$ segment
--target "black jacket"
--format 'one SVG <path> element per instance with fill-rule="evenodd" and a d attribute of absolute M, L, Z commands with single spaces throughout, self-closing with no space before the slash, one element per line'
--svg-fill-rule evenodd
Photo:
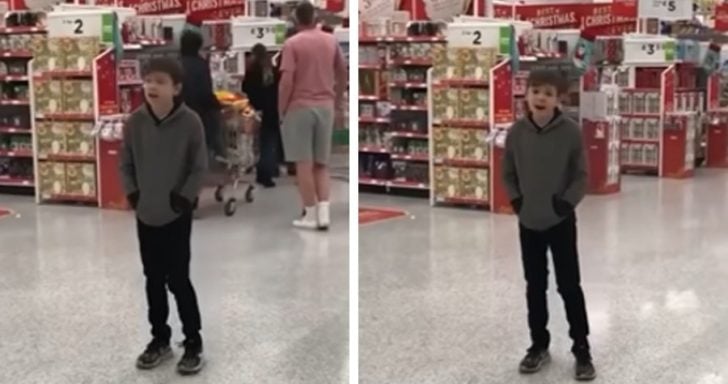
<path fill-rule="evenodd" d="M 183 55 L 181 61 L 185 75 L 183 83 L 182 96 L 185 104 L 199 115 L 207 131 L 213 129 L 214 125 L 218 124 L 217 117 L 221 107 L 213 91 L 212 80 L 208 62 L 199 56 Z"/>
<path fill-rule="evenodd" d="M 242 90 L 248 97 L 253 108 L 258 111 L 262 112 L 264 125 L 274 124 L 276 128 L 279 120 L 278 105 L 278 87 L 280 78 L 279 73 L 274 67 L 273 72 L 273 81 L 268 84 L 264 84 L 264 76 L 262 67 L 258 65 L 252 65 L 246 73 L 242 86 Z"/>

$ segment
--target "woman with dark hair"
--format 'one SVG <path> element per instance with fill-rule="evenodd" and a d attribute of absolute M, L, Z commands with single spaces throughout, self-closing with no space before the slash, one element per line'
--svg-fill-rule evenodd
<path fill-rule="evenodd" d="M 278 103 L 278 91 L 279 75 L 265 46 L 261 44 L 257 44 L 252 48 L 250 65 L 246 71 L 242 87 L 242 91 L 247 95 L 253 108 L 262 114 L 262 121 L 260 135 L 260 157 L 257 167 L 256 181 L 263 186 L 268 188 L 276 186 L 272 179 L 277 175 L 280 156 L 280 139 Z"/>
<path fill-rule="evenodd" d="M 186 105 L 198 114 L 205 128 L 207 146 L 212 157 L 224 155 L 221 147 L 220 118 L 221 106 L 213 92 L 212 80 L 208 62 L 201 55 L 203 43 L 203 38 L 201 34 L 192 30 L 187 30 L 182 33 L 180 41 L 181 62 L 184 70 L 184 78 L 182 92 L 182 97 Z"/>

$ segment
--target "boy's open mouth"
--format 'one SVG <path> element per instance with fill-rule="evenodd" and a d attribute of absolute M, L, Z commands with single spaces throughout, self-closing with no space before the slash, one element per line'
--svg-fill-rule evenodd
<path fill-rule="evenodd" d="M 545 106 L 535 105 L 534 104 L 534 108 L 538 110 L 545 110 L 546 108 Z"/>

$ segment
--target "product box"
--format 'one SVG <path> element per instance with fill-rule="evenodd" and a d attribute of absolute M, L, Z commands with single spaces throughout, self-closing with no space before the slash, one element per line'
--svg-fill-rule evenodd
<path fill-rule="evenodd" d="M 630 147 L 630 159 L 632 164 L 637 164 L 639 165 L 644 164 L 643 151 L 643 144 L 631 144 Z"/>
<path fill-rule="evenodd" d="M 77 123 L 69 123 L 66 130 L 67 138 L 67 149 L 68 153 L 82 155 L 94 155 L 95 151 L 95 138 L 91 135 L 94 128 L 93 124 L 89 123 Z"/>
<path fill-rule="evenodd" d="M 498 53 L 496 49 L 490 48 L 484 49 L 476 49 L 476 67 L 477 65 L 476 78 L 478 80 L 489 80 L 490 71 L 496 64 L 498 59 L 497 56 Z"/>
<path fill-rule="evenodd" d="M 645 124 L 646 138 L 653 140 L 659 139 L 660 135 L 660 120 L 656 118 L 652 118 L 650 119 L 646 119 Z"/>
<path fill-rule="evenodd" d="M 478 104 L 478 89 L 460 89 L 459 94 L 460 118 L 464 120 L 478 120 L 478 109 L 483 106 Z"/>
<path fill-rule="evenodd" d="M 631 123 L 632 119 L 624 118 L 619 121 L 619 127 L 621 134 L 622 139 L 627 139 L 631 138 Z"/>
<path fill-rule="evenodd" d="M 461 68 L 462 74 L 461 78 L 466 79 L 478 79 L 478 72 L 480 72 L 482 78 L 482 69 L 478 70 L 479 69 L 476 55 L 476 49 L 464 48 L 460 48 L 458 56 L 458 62 L 457 66 Z"/>
<path fill-rule="evenodd" d="M 58 194 L 62 194 L 66 193 L 66 171 L 64 163 L 52 162 L 39 162 L 39 172 L 40 188 L 41 197 L 45 199 L 49 199 Z"/>
<path fill-rule="evenodd" d="M 632 129 L 630 137 L 634 139 L 643 139 L 645 136 L 645 119 L 641 118 L 635 118 L 633 119 L 632 120 Z"/>
<path fill-rule="evenodd" d="M 433 80 L 439 80 L 445 78 L 447 74 L 448 66 L 448 59 L 446 46 L 442 44 L 438 44 L 433 46 L 431 50 L 431 54 L 433 66 L 432 72 Z"/>
<path fill-rule="evenodd" d="M 642 92 L 635 92 L 632 94 L 633 112 L 636 113 L 647 113 L 646 95 Z"/>
<path fill-rule="evenodd" d="M 35 109 L 36 113 L 41 115 L 61 112 L 63 95 L 63 88 L 61 80 L 53 80 L 39 79 L 35 81 L 34 86 Z"/>
<path fill-rule="evenodd" d="M 96 170 L 95 164 L 86 163 L 83 164 L 81 169 L 82 173 L 82 191 L 83 195 L 91 197 L 96 196 L 97 191 L 97 187 Z"/>
<path fill-rule="evenodd" d="M 53 138 L 51 132 L 51 123 L 47 122 L 37 122 L 35 127 L 35 131 L 37 143 L 37 148 L 38 154 L 41 158 L 46 156 L 50 153 L 52 153 L 52 146 Z"/>
<path fill-rule="evenodd" d="M 622 165 L 623 164 L 632 164 L 631 158 L 630 145 L 627 143 L 622 143 L 621 146 L 621 155 L 620 153 Z"/>
<path fill-rule="evenodd" d="M 86 80 L 67 80 L 63 82 L 63 111 L 69 113 L 74 113 L 89 114 L 94 112 L 93 82 Z"/>
<path fill-rule="evenodd" d="M 436 166 L 433 173 L 434 175 L 434 181 L 433 181 L 435 197 L 441 199 L 447 197 L 448 181 L 448 167 Z"/>
<path fill-rule="evenodd" d="M 632 113 L 633 109 L 632 100 L 631 94 L 626 92 L 622 93 L 620 93 L 618 99 L 618 104 L 619 112 L 623 114 L 627 114 Z"/>
<path fill-rule="evenodd" d="M 51 143 L 50 154 L 61 154 L 66 153 L 67 149 L 67 141 L 66 137 L 68 124 L 70 123 L 58 122 L 53 121 L 50 126 Z"/>
<path fill-rule="evenodd" d="M 99 37 L 77 37 L 73 38 L 63 39 L 63 51 L 65 55 L 65 69 L 72 71 L 91 71 L 94 59 L 99 53 Z"/>
<path fill-rule="evenodd" d="M 466 129 L 462 131 L 461 139 L 462 147 L 462 158 L 473 160 L 484 160 L 486 152 L 484 150 L 480 136 L 485 136 L 485 131 L 470 129 Z"/>
<path fill-rule="evenodd" d="M 462 157 L 462 137 L 465 132 L 465 130 L 454 128 L 449 128 L 447 131 L 447 159 L 456 159 Z"/>
<path fill-rule="evenodd" d="M 447 56 L 447 68 L 445 76 L 447 79 L 458 78 L 462 78 L 463 74 L 463 68 L 461 67 L 460 54 L 461 49 L 455 48 L 447 48 L 446 54 Z"/>
<path fill-rule="evenodd" d="M 658 93 L 654 92 L 651 92 L 646 94 L 645 99 L 646 97 L 646 104 L 647 113 L 659 113 L 660 111 L 660 98 Z"/>
<path fill-rule="evenodd" d="M 489 119 L 490 95 L 489 90 L 483 89 L 477 89 L 473 91 L 475 99 L 475 105 L 476 107 L 475 112 L 475 116 L 478 121 L 488 121 Z"/>
<path fill-rule="evenodd" d="M 475 195 L 474 197 L 478 199 L 489 199 L 489 171 L 486 169 L 477 169 L 475 174 L 476 184 Z"/>
<path fill-rule="evenodd" d="M 448 143 L 447 128 L 434 128 L 433 131 L 433 138 L 432 136 L 434 151 L 434 159 L 442 159 L 447 157 L 448 149 Z"/>
<path fill-rule="evenodd" d="M 66 163 L 66 193 L 70 195 L 77 196 L 82 196 L 82 168 L 83 164 L 79 163 Z"/>
<path fill-rule="evenodd" d="M 452 167 L 447 169 L 447 197 L 454 197 L 461 196 L 460 169 Z"/>
<path fill-rule="evenodd" d="M 459 170 L 460 176 L 460 184 L 459 191 L 460 189 L 459 197 L 470 198 L 475 198 L 476 196 L 477 182 L 476 177 L 477 169 L 471 168 L 463 168 Z"/>

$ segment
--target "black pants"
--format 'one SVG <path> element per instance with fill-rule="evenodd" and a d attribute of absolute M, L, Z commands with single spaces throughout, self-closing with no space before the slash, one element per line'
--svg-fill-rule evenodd
<path fill-rule="evenodd" d="M 271 179 L 278 176 L 279 157 L 280 159 L 279 148 L 281 140 L 280 129 L 277 120 L 271 121 L 265 120 L 261 128 L 260 137 L 260 155 L 256 172 L 257 181 L 262 182 L 271 181 Z"/>
<path fill-rule="evenodd" d="M 554 264 L 558 291 L 563 299 L 567 318 L 570 328 L 569 334 L 574 341 L 574 350 L 578 348 L 588 349 L 587 337 L 589 333 L 589 329 L 584 296 L 580 283 L 580 273 L 578 259 L 576 218 L 573 214 L 561 223 L 545 231 L 536 231 L 520 226 L 520 239 L 522 251 L 522 258 L 527 286 L 528 321 L 530 329 L 533 346 L 537 348 L 548 348 L 550 341 L 550 335 L 547 329 L 548 317 L 547 299 L 548 269 L 547 250 L 551 250 Z"/>
<path fill-rule="evenodd" d="M 179 317 L 183 325 L 183 332 L 187 340 L 195 341 L 200 339 L 201 320 L 196 295 L 189 277 L 189 268 L 191 255 L 190 244 L 192 221 L 192 214 L 186 214 L 171 223 L 161 227 L 149 226 L 138 220 L 137 225 L 142 260 L 146 282 L 146 293 L 148 305 L 148 319 L 152 327 L 151 333 L 154 337 L 168 342 L 171 337 L 171 330 L 167 323 L 169 311 L 167 288 L 174 294 L 177 305 Z"/>

